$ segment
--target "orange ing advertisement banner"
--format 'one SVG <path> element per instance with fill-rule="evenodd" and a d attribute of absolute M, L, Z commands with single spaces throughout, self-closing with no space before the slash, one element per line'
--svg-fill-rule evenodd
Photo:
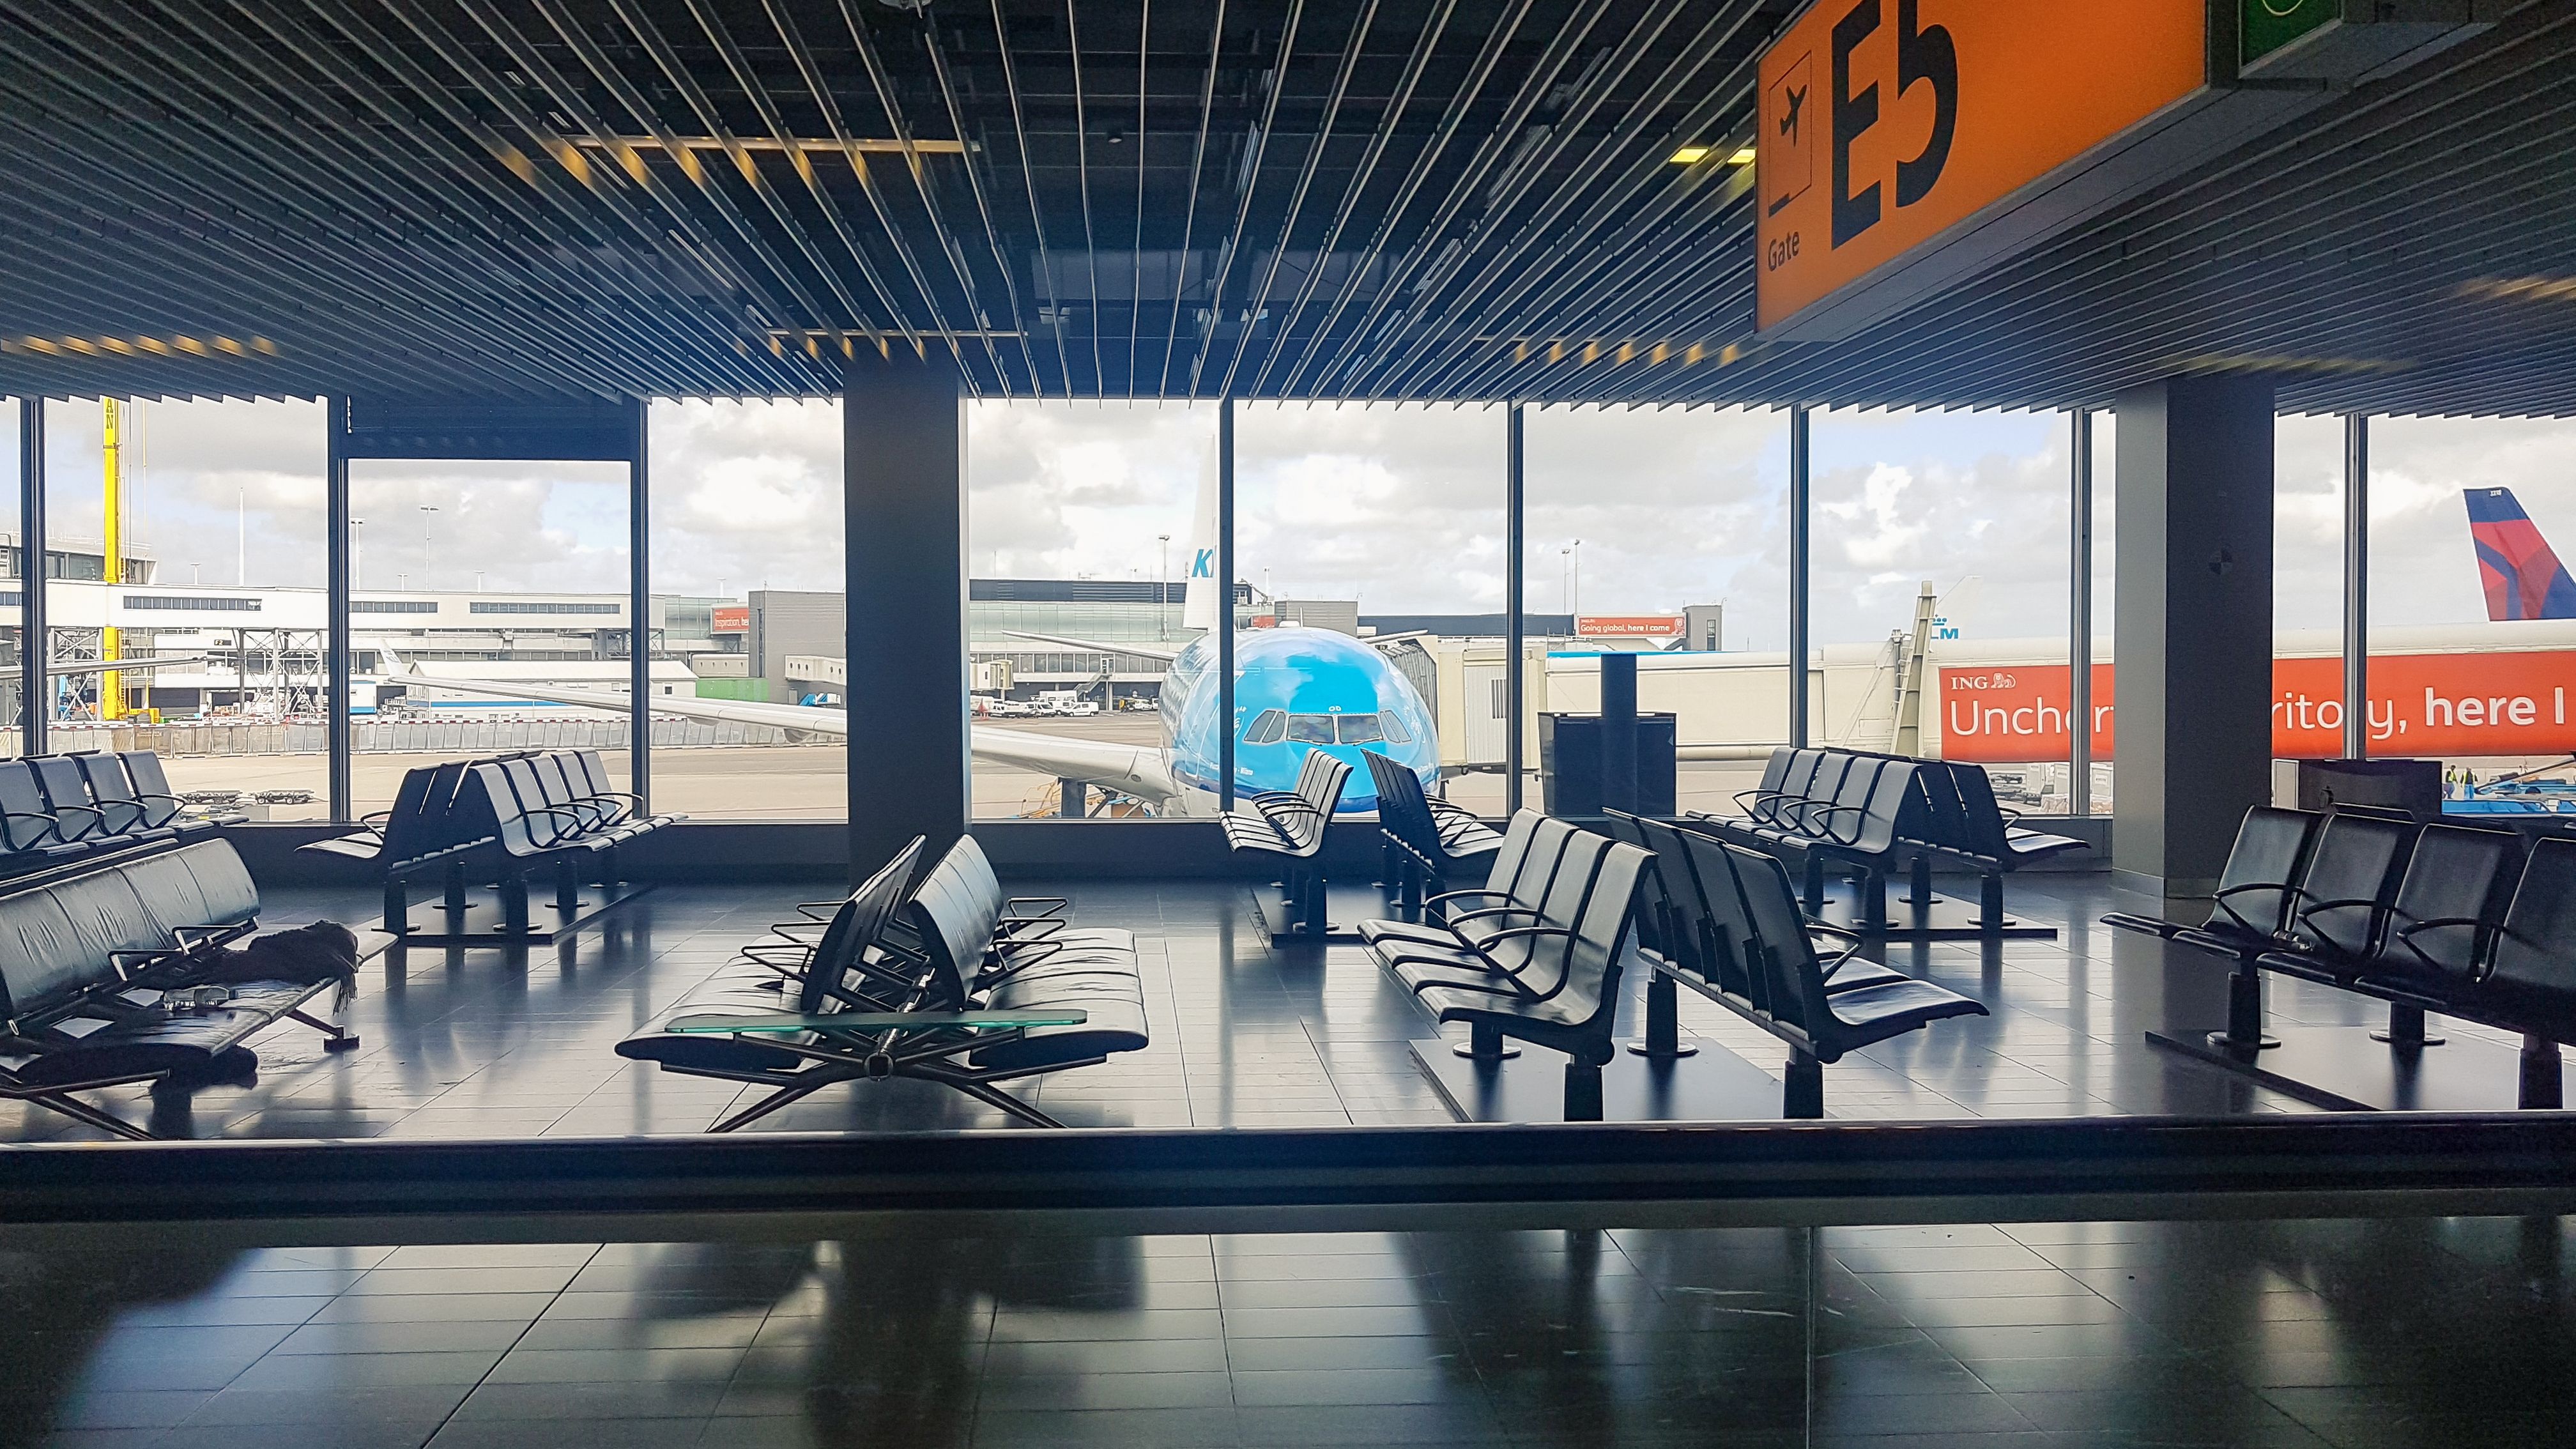
<path fill-rule="evenodd" d="M 2208 0 L 1821 0 L 1775 42 L 1759 65 L 1757 322 L 1767 329 L 2205 86 Z"/>
<path fill-rule="evenodd" d="M 2576 717 L 2571 717 L 2570 690 L 2576 690 L 2576 650 L 2434 655 L 2374 655 L 2370 663 L 2370 749 L 2376 755 L 2422 759 L 2576 755 Z M 1979 763 L 2062 761 L 2070 756 L 2067 665 L 1940 668 L 1940 753 L 1944 758 Z M 2274 756 L 2284 758 L 2329 758 L 2342 751 L 2341 660 L 2332 658 L 2277 659 L 2274 664 Z M 2114 666 L 2105 664 L 2093 669 L 2093 757 L 2115 759 Z"/>
<path fill-rule="evenodd" d="M 1677 636 L 1684 631 L 1684 618 L 1679 615 L 1657 615 L 1653 616 L 1577 616 L 1575 633 L 1580 637 L 1656 637 Z"/>

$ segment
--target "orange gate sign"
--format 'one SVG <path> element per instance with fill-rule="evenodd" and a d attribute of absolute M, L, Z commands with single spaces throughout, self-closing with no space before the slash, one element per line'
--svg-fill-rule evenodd
<path fill-rule="evenodd" d="M 1759 65 L 1757 321 L 1766 331 L 2173 104 L 2203 91 L 2207 75 L 2208 0 L 1822 0 L 1777 40 Z"/>
<path fill-rule="evenodd" d="M 2381 655 L 2370 661 L 2369 739 L 2371 754 L 2387 757 L 2470 758 L 2576 754 L 2576 650 L 2433 655 Z M 2042 665 L 1939 669 L 1940 756 L 1975 763 L 2020 763 L 2069 759 L 2068 666 Z M 2274 661 L 2273 754 L 2280 758 L 2331 758 L 2342 748 L 2341 660 L 2297 657 Z M 2103 663 L 2093 668 L 2093 757 L 2114 759 L 2114 667 Z"/>

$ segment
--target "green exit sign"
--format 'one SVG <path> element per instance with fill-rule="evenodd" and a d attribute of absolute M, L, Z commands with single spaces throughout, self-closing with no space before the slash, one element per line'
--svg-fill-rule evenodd
<path fill-rule="evenodd" d="M 2240 0 L 2240 65 L 2249 65 L 2343 16 L 2345 0 Z"/>

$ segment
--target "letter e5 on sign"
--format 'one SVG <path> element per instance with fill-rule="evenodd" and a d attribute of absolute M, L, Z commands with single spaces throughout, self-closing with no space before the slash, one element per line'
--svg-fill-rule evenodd
<path fill-rule="evenodd" d="M 1758 202 L 1757 323 L 1765 331 L 1994 205 L 2153 115 L 2204 90 L 2207 66 L 2208 0 L 1821 0 L 1776 40 L 1760 64 L 1761 107 L 1757 130 Z"/>

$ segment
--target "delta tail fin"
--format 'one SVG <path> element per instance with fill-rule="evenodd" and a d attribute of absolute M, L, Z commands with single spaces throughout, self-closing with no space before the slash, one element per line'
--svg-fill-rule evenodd
<path fill-rule="evenodd" d="M 2576 582 L 2509 488 L 2466 489 L 2464 495 L 2479 570 L 2491 621 L 2576 619 Z"/>
<path fill-rule="evenodd" d="M 1218 629 L 1231 611 L 1227 606 L 1226 591 L 1217 578 L 1218 469 L 1213 438 L 1203 467 L 1188 547 L 1183 627 L 1207 631 Z"/>

